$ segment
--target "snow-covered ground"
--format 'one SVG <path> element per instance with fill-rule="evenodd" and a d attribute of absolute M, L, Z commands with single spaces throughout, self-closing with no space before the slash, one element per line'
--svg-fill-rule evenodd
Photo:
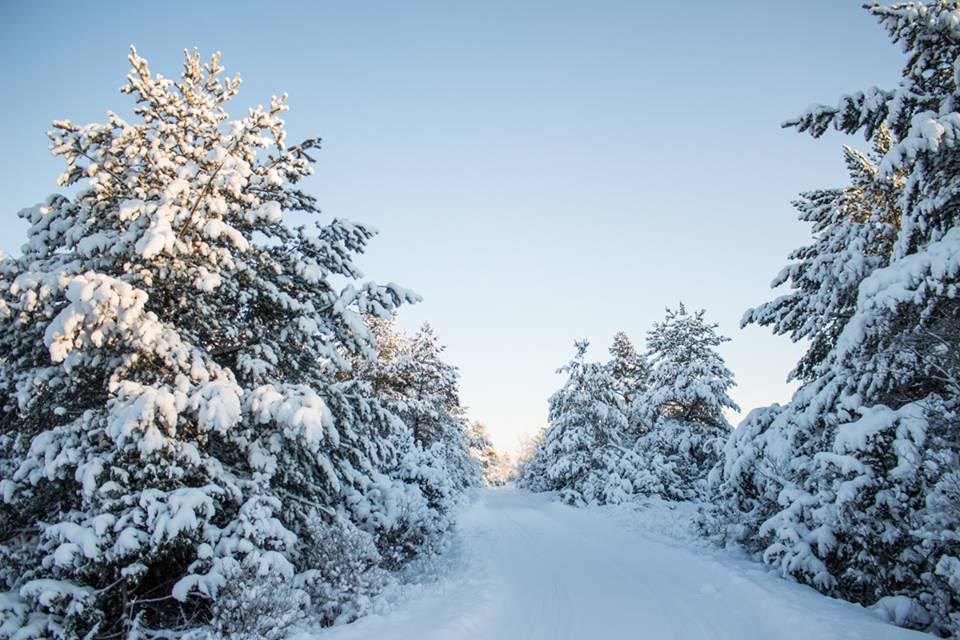
<path fill-rule="evenodd" d="M 758 564 L 699 546 L 682 534 L 692 513 L 653 503 L 638 511 L 627 508 L 577 509 L 553 502 L 546 496 L 509 489 L 485 489 L 460 518 L 456 543 L 448 554 L 446 574 L 433 584 L 425 586 L 383 615 L 370 615 L 350 625 L 293 634 L 297 640 L 445 640 L 476 639 L 613 640 L 622 638 L 767 640 L 780 639 L 881 639 L 930 637 L 887 624 L 862 607 L 823 596 L 811 589 L 779 578 Z"/>

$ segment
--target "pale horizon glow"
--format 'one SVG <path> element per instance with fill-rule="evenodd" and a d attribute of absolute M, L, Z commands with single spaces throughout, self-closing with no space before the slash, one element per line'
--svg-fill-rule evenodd
<path fill-rule="evenodd" d="M 545 425 L 547 400 L 563 380 L 553 372 L 573 355 L 573 340 L 589 338 L 592 358 L 604 358 L 614 332 L 624 330 L 637 345 L 667 306 L 701 307 L 731 341 L 720 349 L 739 384 L 731 393 L 745 414 L 755 407 L 788 400 L 792 387 L 784 381 L 803 348 L 760 327 L 738 328 L 742 312 L 775 296 L 768 286 L 792 250 L 810 240 L 789 202 L 800 192 L 844 183 L 841 143 L 867 148 L 865 141 L 829 134 L 817 141 L 778 126 L 813 102 L 834 102 L 842 92 L 895 85 L 902 58 L 858 0 L 819 0 L 800 3 L 482 3 L 450 7 L 447 3 L 277 3 L 266 15 L 262 3 L 204 2 L 201 20 L 197 3 L 165 2 L 161 21 L 149 5 L 6 2 L 0 5 L 0 75 L 4 89 L 0 153 L 0 251 L 17 254 L 27 229 L 15 213 L 52 194 L 63 163 L 49 155 L 45 133 L 51 120 L 102 121 L 107 110 L 129 113 L 131 100 L 117 91 L 128 71 L 127 48 L 132 41 L 154 70 L 169 77 L 179 74 L 183 48 L 223 52 L 222 64 L 245 79 L 231 115 L 289 92 L 288 139 L 324 136 L 316 174 L 303 187 L 318 197 L 327 214 L 370 224 L 381 232 L 358 263 L 370 279 L 397 282 L 422 294 L 425 302 L 401 310 L 400 325 L 410 331 L 429 320 L 462 375 L 462 398 L 471 418 L 486 423 L 498 448 L 515 454 L 521 439 Z"/>

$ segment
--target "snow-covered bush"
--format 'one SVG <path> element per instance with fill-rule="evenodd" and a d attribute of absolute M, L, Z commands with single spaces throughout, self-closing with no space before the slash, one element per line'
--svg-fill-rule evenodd
<path fill-rule="evenodd" d="M 792 375 L 805 383 L 788 405 L 753 413 L 731 440 L 711 478 L 719 504 L 712 530 L 732 533 L 782 572 L 832 594 L 873 605 L 891 620 L 943 634 L 960 634 L 956 613 L 960 605 L 956 567 L 958 518 L 955 484 L 960 465 L 958 438 L 960 291 L 960 175 L 956 141 L 960 126 L 958 82 L 955 63 L 960 55 L 960 11 L 951 3 L 933 2 L 868 7 L 909 56 L 899 88 L 889 90 L 872 89 L 842 97 L 837 106 L 816 106 L 786 124 L 819 137 L 830 126 L 847 133 L 862 132 L 875 143 L 872 156 L 845 150 L 851 181 L 844 189 L 805 193 L 798 204 L 802 219 L 813 223 L 814 243 L 790 255 L 793 261 L 773 283 L 789 285 L 789 293 L 748 312 L 743 319 L 810 342 L 810 348 Z"/>
<path fill-rule="evenodd" d="M 260 572 L 255 567 L 237 564 L 224 572 L 225 582 L 211 606 L 212 615 L 211 626 L 217 637 L 227 640 L 277 640 L 283 637 L 290 627 L 303 620 L 310 601 L 309 597 L 305 591 L 296 587 L 290 578 L 271 572 Z"/>
<path fill-rule="evenodd" d="M 712 501 L 710 512 L 702 514 L 704 531 L 717 538 L 721 542 L 736 542 L 748 547 L 760 541 L 753 537 L 759 526 L 778 510 L 778 497 L 794 474 L 792 466 L 802 445 L 794 439 L 798 432 L 786 421 L 787 415 L 779 404 L 752 410 L 732 433 L 726 442 L 718 464 L 711 471 L 708 480 Z"/>
<path fill-rule="evenodd" d="M 325 624 L 351 620 L 366 613 L 372 597 L 376 595 L 385 584 L 387 574 L 381 567 L 381 557 L 371 537 L 345 518 L 320 514 L 304 527 L 305 531 L 298 541 L 305 566 L 314 567 L 298 574 L 294 586 L 306 593 L 310 599 L 307 605 L 310 617 Z"/>
<path fill-rule="evenodd" d="M 0 261 L 0 522 L 2 636 L 61 638 L 132 633 L 215 622 L 230 634 L 258 611 L 280 613 L 267 588 L 257 587 L 247 609 L 235 609 L 219 598 L 244 598 L 244 579 L 252 584 L 299 583 L 326 620 L 344 616 L 368 590 L 365 566 L 394 566 L 438 541 L 458 483 L 443 475 L 450 471 L 413 445 L 410 429 L 384 407 L 365 381 L 352 378 L 350 361 L 376 357 L 375 341 L 362 319 L 366 314 L 387 317 L 396 306 L 416 296 L 394 285 L 361 284 L 354 261 L 374 233 L 364 226 L 336 219 L 296 228 L 285 223 L 287 214 L 318 215 L 317 204 L 295 184 L 310 173 L 315 139 L 288 146 L 283 129 L 284 96 L 231 121 L 223 107 L 236 95 L 240 79 L 222 79 L 218 55 L 205 65 L 196 52 L 188 54 L 180 81 L 154 76 L 135 50 L 125 91 L 136 99 L 135 123 L 109 112 L 106 122 L 81 125 L 59 120 L 50 135 L 53 152 L 68 164 L 59 185 L 72 188 L 73 196 L 56 195 L 21 214 L 30 225 L 23 255 Z"/>
<path fill-rule="evenodd" d="M 456 473 L 448 469 L 444 451 L 438 445 L 425 449 L 408 435 L 398 445 L 398 460 L 389 477 L 381 477 L 381 482 L 365 493 L 359 507 L 348 497 L 351 510 L 367 529 L 374 532 L 377 546 L 388 568 L 396 568 L 418 553 L 438 550 L 443 542 L 441 535 L 452 526 L 452 508 L 463 488 Z"/>

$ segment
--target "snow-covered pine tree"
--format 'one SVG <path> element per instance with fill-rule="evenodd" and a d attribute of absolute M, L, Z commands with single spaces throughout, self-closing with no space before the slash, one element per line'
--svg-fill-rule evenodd
<path fill-rule="evenodd" d="M 318 214 L 315 199 L 294 186 L 310 173 L 315 139 L 288 146 L 283 129 L 284 95 L 234 121 L 223 108 L 237 93 L 239 78 L 223 79 L 217 54 L 205 65 L 197 52 L 188 53 L 180 81 L 152 75 L 145 60 L 132 50 L 126 92 L 136 100 L 134 123 L 109 112 L 107 122 L 81 125 L 59 120 L 50 134 L 53 152 L 68 164 L 59 184 L 76 189 L 72 197 L 57 195 L 21 214 L 31 224 L 22 255 L 0 263 L 0 497 L 0 574 L 6 593 L 0 599 L 2 637 L 70 637 L 119 635 L 200 624 L 220 610 L 217 627 L 226 633 L 244 614 L 217 602 L 221 592 L 262 612 L 281 612 L 286 621 L 311 611 L 328 621 L 351 614 L 377 581 L 371 572 L 384 562 L 401 561 L 435 539 L 444 518 L 405 476 L 399 422 L 374 401 L 363 383 L 344 378 L 350 353 L 373 357 L 375 347 L 361 315 L 384 315 L 414 295 L 394 285 L 356 284 L 360 274 L 353 261 L 374 234 L 366 227 L 341 220 L 318 221 L 313 229 L 285 225 L 286 213 Z M 237 584 L 271 581 L 285 586 L 245 599 Z M 275 621 L 263 619 L 264 628 L 233 629 L 257 636 Z M 259 601 L 265 596 L 282 599 L 286 608 Z"/>
<path fill-rule="evenodd" d="M 810 223 L 814 242 L 789 254 L 792 261 L 771 283 L 772 288 L 787 284 L 791 290 L 770 302 L 749 310 L 743 315 L 742 326 L 753 323 L 771 327 L 774 333 L 809 342 L 808 348 L 789 378 L 808 382 L 787 408 L 778 405 L 754 410 L 738 428 L 726 445 L 724 464 L 714 469 L 712 482 L 720 493 L 715 503 L 725 512 L 722 536 L 730 536 L 758 550 L 765 546 L 759 538 L 749 539 L 765 521 L 780 510 L 777 500 L 782 489 L 790 489 L 797 470 L 817 452 L 830 446 L 823 422 L 803 416 L 797 408 L 815 399 L 826 378 L 819 378 L 842 330 L 855 311 L 860 283 L 873 271 L 888 264 L 899 225 L 899 202 L 903 187 L 903 172 L 881 173 L 879 165 L 895 141 L 889 129 L 882 123 L 874 134 L 873 154 L 867 155 L 845 146 L 843 150 L 850 181 L 848 187 L 803 193 L 794 204 L 801 220 Z"/>
<path fill-rule="evenodd" d="M 378 357 L 375 361 L 360 362 L 357 369 L 360 376 L 371 381 L 374 389 L 383 404 L 402 420 L 411 431 L 416 444 L 425 452 L 443 465 L 443 474 L 453 480 L 456 489 L 482 484 L 482 475 L 476 459 L 470 454 L 471 442 L 465 410 L 459 399 L 459 370 L 442 359 L 446 346 L 441 344 L 429 323 L 425 323 L 415 335 L 411 336 L 395 329 L 393 320 L 384 320 L 373 317 L 367 320 L 377 340 Z"/>
<path fill-rule="evenodd" d="M 394 361 L 400 352 L 407 347 L 409 340 L 407 335 L 396 328 L 398 315 L 395 311 L 389 318 L 383 318 L 374 314 L 368 314 L 363 318 L 374 338 L 376 348 L 377 358 L 373 360 L 365 358 L 354 359 L 354 371 L 359 368 L 363 370 Z M 375 380 L 376 385 L 387 386 L 392 382 Z"/>
<path fill-rule="evenodd" d="M 542 454 L 542 446 L 547 427 L 540 429 L 530 436 L 523 439 L 521 443 L 521 449 L 518 456 L 516 467 L 515 480 L 517 485 L 531 491 L 540 492 L 549 490 L 549 481 L 546 474 L 546 465 L 547 461 Z"/>
<path fill-rule="evenodd" d="M 611 356 L 608 365 L 617 390 L 622 396 L 625 406 L 630 406 L 634 398 L 645 390 L 649 373 L 649 366 L 643 353 L 638 352 L 627 336 L 623 331 L 618 331 L 614 336 L 609 352 Z"/>
<path fill-rule="evenodd" d="M 406 406 L 400 412 L 406 424 L 412 428 L 416 440 L 427 447 L 445 440 L 453 436 L 452 432 L 461 433 L 465 431 L 464 412 L 459 399 L 459 373 L 456 367 L 442 360 L 442 353 L 446 347 L 440 344 L 435 333 L 429 323 L 425 323 L 409 341 L 407 353 L 396 361 L 399 376 L 405 383 L 403 402 Z"/>
<path fill-rule="evenodd" d="M 877 606 L 895 621 L 944 634 L 960 633 L 960 558 L 958 510 L 949 507 L 957 499 L 958 429 L 960 306 L 957 301 L 960 268 L 960 159 L 955 141 L 960 130 L 959 93 L 955 62 L 960 56 L 960 8 L 956 3 L 934 2 L 868 7 L 908 55 L 900 86 L 892 90 L 873 89 L 844 96 L 836 107 L 818 106 L 786 124 L 819 136 L 830 126 L 847 133 L 863 132 L 869 139 L 890 134 L 871 181 L 884 197 L 863 199 L 866 216 L 844 215 L 843 200 L 857 195 L 857 180 L 837 198 L 835 228 L 821 230 L 813 247 L 827 249 L 822 259 L 815 253 L 801 258 L 823 272 L 788 267 L 797 317 L 789 317 L 791 302 L 779 311 L 775 302 L 747 315 L 747 321 L 765 319 L 779 332 L 809 325 L 816 351 L 797 367 L 806 382 L 787 406 L 752 414 L 751 427 L 732 438 L 713 480 L 734 514 L 726 520 L 740 528 L 739 536 L 764 552 L 765 559 L 783 572 L 833 594 Z M 850 266 L 830 253 L 829 239 L 842 238 L 861 255 Z M 764 478 L 770 471 L 783 473 L 780 478 Z"/>
<path fill-rule="evenodd" d="M 471 453 L 479 462 L 485 483 L 490 486 L 500 486 L 506 483 L 512 471 L 509 456 L 498 452 L 493 445 L 485 425 L 479 421 L 475 421 L 470 424 L 469 431 Z"/>
<path fill-rule="evenodd" d="M 794 341 L 807 340 L 811 344 L 789 378 L 804 381 L 816 379 L 820 365 L 833 347 L 846 323 L 854 313 L 859 285 L 866 276 L 889 262 L 900 221 L 900 202 L 904 184 L 902 171 L 881 173 L 879 165 L 895 141 L 888 127 L 881 123 L 874 136 L 872 154 L 866 155 L 848 146 L 843 148 L 850 181 L 848 187 L 802 193 L 794 205 L 799 212 L 799 219 L 810 224 L 814 242 L 791 253 L 788 259 L 792 261 L 770 284 L 773 289 L 789 282 L 791 292 L 745 313 L 740 325 L 754 323 L 770 327 L 778 335 L 788 334 Z"/>
<path fill-rule="evenodd" d="M 633 452 L 621 444 L 628 427 L 622 400 L 616 390 L 608 367 L 604 364 L 586 362 L 585 357 L 588 341 L 575 342 L 576 356 L 557 372 L 568 374 L 567 382 L 549 400 L 549 424 L 534 459 L 527 462 L 520 483 L 530 488 L 559 491 L 561 499 L 568 503 L 580 505 L 623 501 L 634 492 L 632 474 L 636 467 Z M 541 470 L 544 478 L 531 477 Z"/>
<path fill-rule="evenodd" d="M 647 335 L 647 357 L 650 367 L 646 388 L 636 399 L 630 410 L 637 424 L 644 425 L 643 434 L 635 443 L 636 450 L 645 460 L 644 467 L 658 480 L 645 491 L 656 491 L 668 499 L 690 499 L 699 495 L 707 475 L 718 459 L 722 447 L 732 428 L 723 413 L 725 409 L 740 410 L 727 393 L 734 385 L 734 379 L 716 348 L 729 339 L 717 334 L 718 325 L 706 322 L 704 309 L 690 313 L 681 302 L 677 310 L 667 308 L 665 320 L 655 323 Z"/>

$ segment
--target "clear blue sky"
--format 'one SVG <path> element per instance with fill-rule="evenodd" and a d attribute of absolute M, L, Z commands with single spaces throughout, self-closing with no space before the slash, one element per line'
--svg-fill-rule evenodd
<path fill-rule="evenodd" d="M 16 212 L 53 192 L 62 163 L 48 155 L 45 132 L 55 117 L 84 122 L 103 120 L 106 109 L 127 113 L 131 102 L 117 91 L 128 69 L 127 46 L 133 42 L 157 72 L 176 77 L 185 47 L 222 51 L 225 66 L 245 79 L 233 114 L 287 90 L 289 140 L 319 133 L 325 140 L 316 175 L 306 187 L 318 196 L 327 214 L 373 224 L 382 233 L 360 264 L 371 279 L 396 281 L 421 293 L 426 301 L 402 312 L 402 325 L 411 329 L 428 318 L 463 374 L 462 396 L 473 417 L 487 423 L 499 448 L 510 450 L 546 422 L 546 399 L 562 381 L 553 371 L 570 357 L 574 339 L 590 338 L 593 358 L 605 357 L 611 334 L 622 328 L 637 342 L 668 305 L 702 306 L 732 340 L 721 349 L 739 384 L 733 395 L 744 410 L 790 397 L 785 378 L 801 348 L 760 328 L 738 329 L 742 311 L 771 297 L 767 284 L 808 236 L 789 204 L 799 190 L 842 185 L 841 137 L 828 135 L 820 142 L 778 127 L 811 103 L 871 85 L 893 86 L 902 57 L 856 0 L 745 2 L 278 2 L 64 3 L 6 0 L 0 4 L 0 204 L 0 249 L 15 255 L 26 231 Z"/>

